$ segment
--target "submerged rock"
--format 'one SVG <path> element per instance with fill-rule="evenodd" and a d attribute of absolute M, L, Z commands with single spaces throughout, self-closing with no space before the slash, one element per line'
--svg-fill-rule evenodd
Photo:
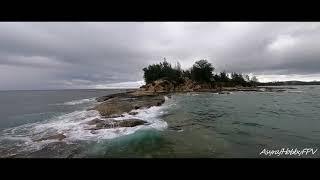
<path fill-rule="evenodd" d="M 50 136 L 41 138 L 37 140 L 35 140 L 36 142 L 48 140 L 54 140 L 55 139 L 60 141 L 66 138 L 67 137 L 63 134 L 57 134 Z"/>
<path fill-rule="evenodd" d="M 218 94 L 230 94 L 230 92 L 218 92 Z"/>
<path fill-rule="evenodd" d="M 137 115 L 139 113 L 137 112 L 129 112 L 129 115 Z"/>
<path fill-rule="evenodd" d="M 177 127 L 172 126 L 174 127 L 170 127 L 167 129 L 174 131 L 179 131 L 177 132 L 183 131 L 183 129 L 177 126 Z"/>
<path fill-rule="evenodd" d="M 135 119 L 117 120 L 103 120 L 95 119 L 90 121 L 86 124 L 93 125 L 95 125 L 96 126 L 87 130 L 94 130 L 105 129 L 121 127 L 134 127 L 139 125 L 143 125 L 147 124 L 147 122 L 139 119 Z"/>
<path fill-rule="evenodd" d="M 135 126 L 147 124 L 147 122 L 139 119 L 130 119 L 126 120 L 116 121 L 115 124 L 116 126 L 125 127 L 133 127 Z"/>
<path fill-rule="evenodd" d="M 81 157 L 81 145 L 77 143 L 73 143 L 71 144 L 61 141 L 57 142 L 52 142 L 48 144 L 47 144 L 42 148 L 35 151 L 31 152 L 26 155 L 20 156 L 22 158 L 66 158 Z"/>

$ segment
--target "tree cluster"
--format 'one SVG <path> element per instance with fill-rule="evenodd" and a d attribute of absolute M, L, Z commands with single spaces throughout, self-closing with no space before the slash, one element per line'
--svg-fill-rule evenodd
<path fill-rule="evenodd" d="M 216 69 L 206 60 L 200 60 L 195 62 L 192 67 L 187 70 L 182 70 L 179 61 L 175 67 L 174 67 L 169 63 L 165 60 L 157 64 L 152 64 L 147 67 L 143 68 L 144 74 L 144 79 L 147 84 L 152 82 L 156 80 L 162 79 L 167 80 L 175 84 L 179 84 L 182 83 L 188 79 L 198 83 L 208 83 L 213 84 L 219 86 L 245 86 L 243 87 L 252 86 L 257 86 L 258 80 L 254 75 L 251 79 L 248 75 L 234 72 L 230 73 L 225 72 L 225 71 L 215 74 L 212 72 Z"/>

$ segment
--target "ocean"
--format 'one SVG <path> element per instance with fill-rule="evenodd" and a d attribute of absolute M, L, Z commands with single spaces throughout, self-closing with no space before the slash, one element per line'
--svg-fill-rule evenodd
<path fill-rule="evenodd" d="M 93 134 L 88 129 L 87 122 L 100 116 L 95 110 L 87 110 L 97 104 L 95 97 L 126 91 L 127 90 L 70 90 L 0 91 L 0 157 L 23 158 L 239 158 L 314 157 L 319 158 L 320 151 L 306 156 L 272 155 L 272 156 L 261 154 L 264 149 L 270 150 L 293 149 L 301 150 L 307 148 L 317 149 L 320 144 L 320 86 L 290 86 L 296 89 L 289 89 L 284 92 L 233 92 L 229 94 L 203 93 L 174 93 L 162 106 L 139 110 L 137 115 L 126 115 L 117 119 L 138 118 L 146 121 L 150 124 L 133 127 L 108 129 L 102 129 Z M 40 137 L 62 133 L 67 137 L 61 141 L 55 140 L 36 141 Z"/>

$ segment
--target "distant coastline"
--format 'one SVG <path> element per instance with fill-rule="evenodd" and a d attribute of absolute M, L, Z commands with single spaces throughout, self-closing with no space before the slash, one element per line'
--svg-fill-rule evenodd
<path fill-rule="evenodd" d="M 259 81 L 258 86 L 281 86 L 296 85 L 320 85 L 320 81 L 308 81 L 310 82 L 304 81 L 277 81 L 275 82 L 266 82 L 264 83 L 260 82 Z"/>

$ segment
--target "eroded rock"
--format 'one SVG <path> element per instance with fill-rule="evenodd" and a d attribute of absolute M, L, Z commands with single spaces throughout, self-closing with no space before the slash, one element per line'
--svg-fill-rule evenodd
<path fill-rule="evenodd" d="M 142 108 L 149 108 L 153 106 L 158 106 L 162 105 L 165 101 L 165 99 L 163 95 L 140 95 L 136 96 L 131 94 L 128 94 L 123 97 L 115 97 L 108 100 L 94 107 L 93 109 L 98 111 L 102 117 L 113 118 L 121 116 L 125 113 L 128 113 L 134 110 Z M 127 99 L 130 98 L 130 100 Z"/>

